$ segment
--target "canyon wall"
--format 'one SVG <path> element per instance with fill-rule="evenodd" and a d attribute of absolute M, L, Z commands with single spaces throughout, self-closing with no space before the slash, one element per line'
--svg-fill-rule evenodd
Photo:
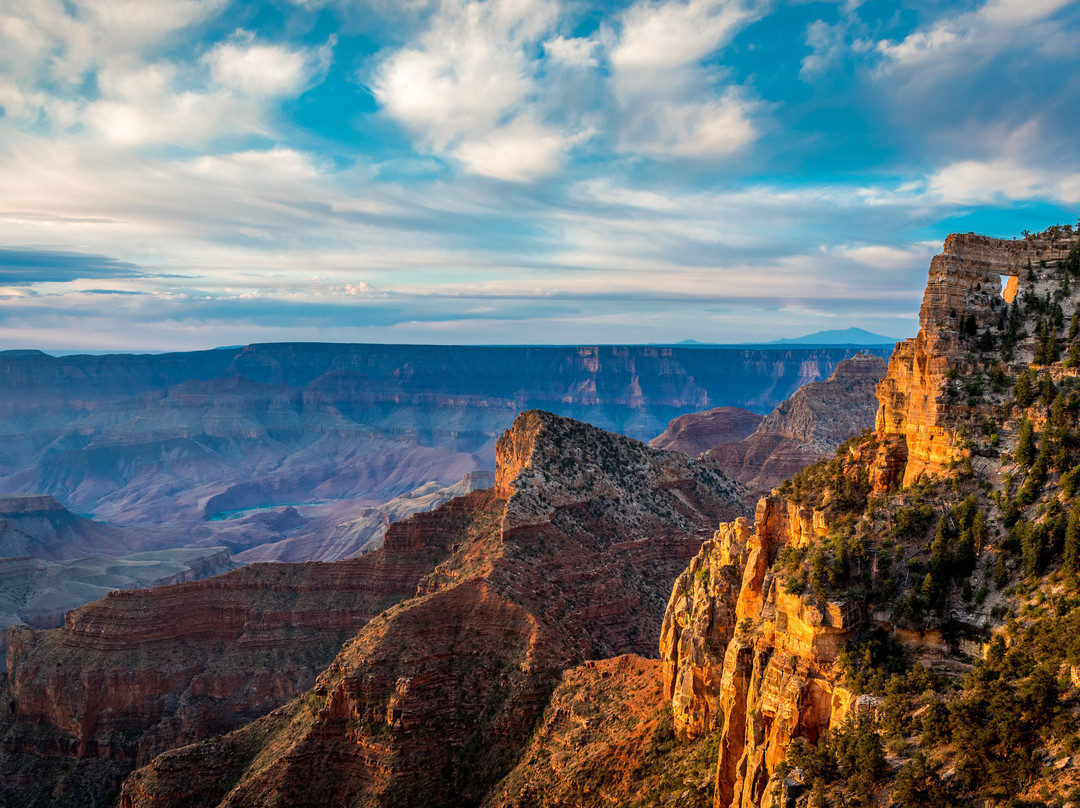
<path fill-rule="evenodd" d="M 255 509 L 353 499 L 372 506 L 433 481 L 451 485 L 473 470 L 494 468 L 494 442 L 521 411 L 536 406 L 646 440 L 679 415 L 726 404 L 767 412 L 803 384 L 826 377 L 854 348 L 749 349 L 629 347 L 491 347 L 274 344 L 178 354 L 51 357 L 34 351 L 0 352 L 0 374 L 6 394 L 0 404 L 0 492 L 51 494 L 73 510 L 116 524 L 200 523 L 203 519 Z M 235 554 L 246 548 L 217 537 L 208 543 L 229 545 Z"/>
<path fill-rule="evenodd" d="M 916 337 L 898 343 L 877 393 L 880 404 L 875 425 L 882 442 L 875 470 L 875 487 L 881 491 L 896 483 L 910 484 L 924 474 L 937 475 L 962 454 L 954 427 L 955 419 L 965 411 L 947 396 L 946 384 L 950 377 L 982 369 L 964 341 L 965 329 L 980 330 L 996 325 L 1005 303 L 1003 293 L 1008 282 L 1012 297 L 1025 286 L 1028 267 L 1065 258 L 1074 241 L 1070 239 L 1044 239 L 1002 240 L 970 234 L 952 234 L 946 239 L 943 252 L 932 260 L 920 313 L 920 331 Z"/>
<path fill-rule="evenodd" d="M 676 581 L 664 620 L 660 647 L 664 693 L 671 706 L 675 731 L 690 738 L 719 737 L 712 803 L 717 808 L 772 808 L 785 798 L 773 777 L 797 737 L 812 743 L 856 713 L 875 713 L 883 699 L 849 691 L 838 660 L 846 644 L 868 629 L 880 629 L 923 666 L 955 673 L 971 669 L 965 654 L 979 651 L 975 641 L 954 652 L 933 615 L 912 626 L 911 597 L 945 597 L 909 581 L 900 599 L 877 579 L 874 587 L 807 585 L 798 569 L 816 548 L 831 565 L 849 536 L 867 554 L 865 581 L 892 565 L 894 551 L 911 563 L 897 574 L 934 572 L 924 536 L 939 516 L 907 536 L 897 525 L 897 511 L 921 500 L 909 487 L 926 477 L 957 500 L 968 494 L 996 532 L 1003 532 L 990 502 L 979 500 L 979 491 L 1000 488 L 1002 463 L 1012 462 L 996 445 L 981 447 L 980 467 L 960 475 L 954 464 L 972 454 L 971 429 L 987 416 L 1011 412 L 1011 380 L 1032 361 L 1035 323 L 1029 321 L 1015 348 L 1016 360 L 1005 360 L 1010 390 L 975 394 L 959 389 L 965 375 L 987 373 L 1003 360 L 997 350 L 1004 328 L 1003 276 L 1010 277 L 1008 292 L 1051 300 L 1060 280 L 1038 268 L 1064 258 L 1076 239 L 1004 241 L 969 235 L 950 236 L 932 263 L 917 337 L 899 344 L 877 389 L 878 405 L 875 434 L 856 443 L 810 477 L 782 487 L 760 500 L 754 520 L 724 523 Z M 995 619 L 952 590 L 951 629 L 980 636 Z M 977 336 L 988 330 L 998 337 L 989 350 L 976 348 Z M 973 587 L 986 582 L 986 571 L 974 563 Z M 1008 440 L 1015 440 L 1015 421 L 999 425 Z M 777 562 L 788 547 L 793 567 Z M 871 485 L 878 497 L 868 506 Z M 1068 303 L 1066 290 L 1056 296 Z"/>
<path fill-rule="evenodd" d="M 428 805 L 477 805 L 517 758 L 562 671 L 590 658 L 654 650 L 671 582 L 699 548 L 718 518 L 737 516 L 744 492 L 710 462 L 650 449 L 641 443 L 544 412 L 525 412 L 498 442 L 495 496 L 504 506 L 451 538 L 452 553 L 419 582 L 415 596 L 382 613 L 361 629 L 304 696 L 224 739 L 170 752 L 134 774 L 124 786 L 123 806 L 176 806 L 196 801 L 202 805 L 294 805 L 301 795 L 309 804 Z"/>
<path fill-rule="evenodd" d="M 486 491 L 458 499 L 438 510 L 390 526 L 383 549 L 365 557 L 328 564 L 253 564 L 207 580 L 146 589 L 114 591 L 104 598 L 68 612 L 63 628 L 50 630 L 11 629 L 7 665 L 13 714 L 25 724 L 47 724 L 62 733 L 52 753 L 144 762 L 166 749 L 234 728 L 265 713 L 308 689 L 347 639 L 376 614 L 416 592 L 418 582 L 451 552 L 450 538 L 460 534 L 478 514 L 501 513 L 501 502 Z"/>
<path fill-rule="evenodd" d="M 844 441 L 874 426 L 878 405 L 875 387 L 886 373 L 887 363 L 879 355 L 860 353 L 839 363 L 827 379 L 805 385 L 765 417 L 751 435 L 738 441 L 715 445 L 709 451 L 722 464 L 729 476 L 742 482 L 758 495 L 766 493 L 783 481 L 820 458 L 831 456 Z"/>

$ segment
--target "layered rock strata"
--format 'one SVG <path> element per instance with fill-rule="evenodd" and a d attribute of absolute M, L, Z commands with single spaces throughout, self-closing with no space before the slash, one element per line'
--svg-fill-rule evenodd
<path fill-rule="evenodd" d="M 75 510 L 118 524 L 200 523 L 203 519 L 252 509 L 356 499 L 373 506 L 433 481 L 452 483 L 471 470 L 493 468 L 495 441 L 521 411 L 537 406 L 645 440 L 657 434 L 672 418 L 687 412 L 725 405 L 764 411 L 776 405 L 804 383 L 825 377 L 852 348 L 697 349 L 650 347 L 487 347 L 303 344 L 289 343 L 175 354 L 52 357 L 36 351 L 0 352 L 0 376 L 5 394 L 0 403 L 0 492 L 48 493 Z M 210 544 L 228 544 L 235 554 L 246 548 L 214 538 Z"/>
<path fill-rule="evenodd" d="M 672 420 L 665 431 L 650 441 L 649 445 L 655 448 L 681 451 L 696 456 L 720 444 L 740 441 L 750 436 L 759 425 L 764 417 L 759 414 L 736 407 L 721 407 L 701 412 L 686 414 Z"/>
<path fill-rule="evenodd" d="M 301 699 L 225 739 L 169 753 L 134 774 L 124 786 L 123 806 L 172 806 L 192 804 L 230 806 L 295 804 L 301 795 L 309 805 L 475 805 L 511 766 L 562 671 L 585 659 L 631 652 L 648 653 L 654 648 L 670 582 L 700 547 L 719 515 L 737 515 L 743 491 L 708 461 L 693 460 L 681 453 L 652 450 L 643 444 L 536 410 L 521 415 L 497 444 L 496 502 L 486 522 L 447 537 L 455 552 L 420 581 L 414 597 L 383 613 L 363 628 Z"/>
<path fill-rule="evenodd" d="M 501 512 L 501 502 L 488 492 L 478 492 L 451 502 L 436 513 L 421 514 L 389 528 L 383 549 L 365 557 L 329 564 L 255 564 L 203 581 L 139 590 L 121 590 L 67 613 L 64 628 L 47 631 L 12 628 L 7 662 L 13 712 L 23 722 L 51 724 L 66 738 L 54 752 L 144 762 L 164 750 L 227 730 L 265 713 L 308 689 L 347 639 L 379 612 L 416 592 L 419 581 L 452 552 L 453 537 L 466 534 L 471 524 Z"/>

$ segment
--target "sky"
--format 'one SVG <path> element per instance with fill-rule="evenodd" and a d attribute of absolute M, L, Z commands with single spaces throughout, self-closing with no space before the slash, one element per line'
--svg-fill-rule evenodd
<path fill-rule="evenodd" d="M 781 2 L 777 0 L 272 0 L 0 0 L 0 349 L 182 350 L 271 341 L 479 344 L 757 342 L 856 326 L 896 338 L 914 335 L 929 261 L 949 233 L 973 231 L 1006 238 L 1078 220 L 1080 193 L 1080 0 Z"/>

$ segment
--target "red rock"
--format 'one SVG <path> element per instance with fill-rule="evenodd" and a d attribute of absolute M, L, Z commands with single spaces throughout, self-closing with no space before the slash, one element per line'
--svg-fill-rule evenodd
<path fill-rule="evenodd" d="M 721 407 L 701 412 L 682 415 L 671 421 L 664 432 L 649 442 L 650 447 L 680 451 L 696 456 L 720 444 L 740 441 L 752 434 L 761 422 L 764 416 L 736 407 Z"/>

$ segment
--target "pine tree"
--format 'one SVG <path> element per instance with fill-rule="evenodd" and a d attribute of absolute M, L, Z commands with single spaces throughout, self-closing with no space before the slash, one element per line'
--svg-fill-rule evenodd
<path fill-rule="evenodd" d="M 1031 423 L 1028 419 L 1023 419 L 1020 424 L 1018 441 L 1015 453 L 1016 462 L 1025 467 L 1029 467 L 1033 461 L 1035 456 L 1035 449 L 1033 428 Z"/>
<path fill-rule="evenodd" d="M 1024 371 L 1018 378 L 1014 388 L 1017 405 L 1022 408 L 1027 408 L 1034 402 L 1034 392 L 1032 382 L 1029 371 Z"/>
<path fill-rule="evenodd" d="M 1062 570 L 1070 580 L 1074 580 L 1080 571 L 1080 504 L 1072 508 L 1065 535 Z"/>
<path fill-rule="evenodd" d="M 976 514 L 973 524 L 972 531 L 975 547 L 976 554 L 981 553 L 984 548 L 987 533 L 985 515 L 981 509 Z"/>

